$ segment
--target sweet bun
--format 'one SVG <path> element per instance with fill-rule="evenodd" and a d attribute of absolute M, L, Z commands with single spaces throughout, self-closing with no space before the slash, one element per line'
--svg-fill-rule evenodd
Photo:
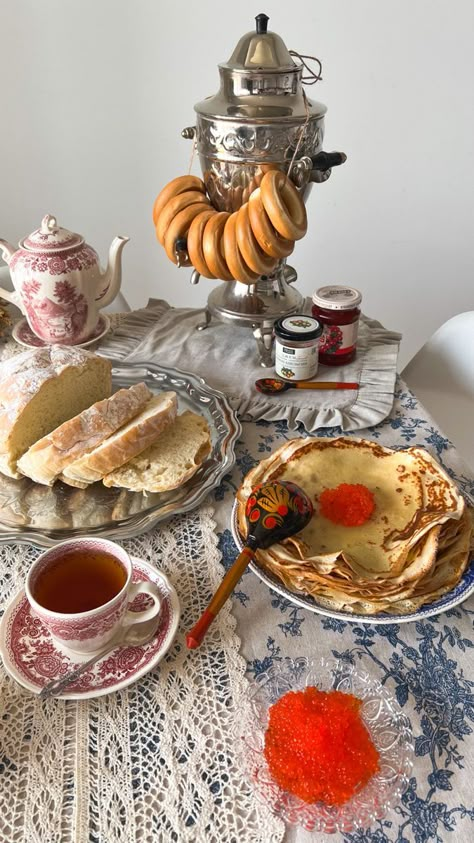
<path fill-rule="evenodd" d="M 289 177 L 274 164 L 263 164 L 254 168 L 254 175 L 229 189 L 225 211 L 216 211 L 207 195 L 204 181 L 194 176 L 182 176 L 169 183 L 156 198 L 153 213 L 157 238 L 164 247 L 168 257 L 177 266 L 193 266 L 203 276 L 212 279 L 237 280 L 251 285 L 262 275 L 271 275 L 279 261 L 292 253 L 295 241 L 305 235 L 307 228 L 306 211 L 302 197 Z M 187 254 L 176 254 L 176 240 L 187 237 Z"/>
<path fill-rule="evenodd" d="M 287 257 L 294 251 L 294 240 L 288 240 L 281 237 L 273 226 L 264 207 L 262 202 L 260 189 L 256 189 L 249 198 L 248 209 L 250 223 L 254 235 L 261 249 L 268 255 L 279 259 Z"/>
<path fill-rule="evenodd" d="M 187 175 L 175 178 L 166 185 L 158 195 L 155 201 L 153 209 L 153 220 L 155 227 L 163 208 L 170 199 L 179 194 L 186 191 L 198 191 L 204 194 L 206 193 L 204 182 L 199 178 L 193 175 Z"/>
<path fill-rule="evenodd" d="M 168 257 L 176 266 L 178 262 L 175 252 L 176 242 L 179 238 L 186 236 L 193 219 L 206 210 L 202 203 L 198 203 L 189 205 L 179 212 L 172 220 L 167 230 L 165 237 L 164 246 Z M 191 262 L 188 257 L 184 260 L 179 261 L 181 266 L 190 266 Z"/>
<path fill-rule="evenodd" d="M 248 203 L 244 203 L 237 213 L 236 226 L 236 233 L 238 248 L 246 263 L 252 271 L 256 272 L 260 275 L 267 275 L 274 271 L 277 264 L 277 259 L 266 254 L 260 247 L 252 230 L 249 217 Z"/>
<path fill-rule="evenodd" d="M 164 244 L 166 233 L 171 222 L 178 213 L 190 205 L 197 204 L 201 204 L 209 206 L 209 202 L 206 196 L 202 193 L 198 191 L 185 191 L 171 198 L 163 207 L 156 223 L 156 236 L 162 246 Z"/>
<path fill-rule="evenodd" d="M 230 215 L 226 212 L 220 212 L 211 217 L 206 224 L 204 229 L 202 246 L 205 260 L 214 276 L 223 280 L 232 280 L 233 277 L 228 267 L 224 257 L 222 242 L 223 230 Z"/>
<path fill-rule="evenodd" d="M 248 284 L 252 284 L 258 279 L 259 274 L 254 272 L 248 267 L 243 258 L 238 247 L 236 232 L 236 221 L 238 212 L 235 212 L 229 216 L 225 225 L 223 237 L 223 244 L 225 260 L 234 279 Z"/>
<path fill-rule="evenodd" d="M 204 277 L 211 279 L 218 277 L 212 273 L 205 259 L 203 249 L 203 235 L 207 222 L 217 213 L 214 209 L 210 209 L 203 212 L 194 218 L 190 226 L 187 236 L 187 250 L 190 262 L 199 273 Z"/>
<path fill-rule="evenodd" d="M 281 170 L 270 170 L 264 175 L 260 187 L 262 202 L 272 224 L 281 236 L 289 240 L 300 240 L 307 232 L 307 217 L 304 202 L 292 181 Z"/>

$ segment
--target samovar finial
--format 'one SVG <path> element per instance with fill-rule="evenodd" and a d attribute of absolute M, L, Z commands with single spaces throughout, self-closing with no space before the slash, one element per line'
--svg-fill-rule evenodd
<path fill-rule="evenodd" d="M 260 13 L 255 17 L 256 23 L 256 30 L 257 34 L 267 34 L 267 29 L 269 18 L 265 13 Z"/>

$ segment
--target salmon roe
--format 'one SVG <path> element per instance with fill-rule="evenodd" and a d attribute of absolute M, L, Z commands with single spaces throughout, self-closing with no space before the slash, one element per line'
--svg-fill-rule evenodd
<path fill-rule="evenodd" d="M 352 695 L 336 691 L 325 692 L 310 686 L 301 691 L 285 693 L 269 710 L 269 724 L 266 732 L 264 753 L 272 776 L 280 787 L 308 803 L 322 802 L 328 805 L 342 805 L 364 786 L 379 768 L 379 755 L 360 716 L 361 700 Z"/>
<path fill-rule="evenodd" d="M 349 527 L 360 526 L 370 518 L 375 508 L 375 501 L 373 493 L 363 484 L 352 484 L 342 483 L 336 488 L 324 490 L 320 495 L 319 500 L 321 514 L 332 522 Z"/>

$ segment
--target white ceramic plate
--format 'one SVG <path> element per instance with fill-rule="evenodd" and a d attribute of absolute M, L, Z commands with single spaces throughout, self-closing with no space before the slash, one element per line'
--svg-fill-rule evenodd
<path fill-rule="evenodd" d="M 436 615 L 454 607 L 461 603 L 474 593 L 474 556 L 458 584 L 452 590 L 435 601 L 422 607 L 415 612 L 408 614 L 392 614 L 380 613 L 373 615 L 365 615 L 333 611 L 322 605 L 310 595 L 297 594 L 287 589 L 280 580 L 262 568 L 255 562 L 251 562 L 249 567 L 256 575 L 274 591 L 283 596 L 296 605 L 315 613 L 336 619 L 363 624 L 391 624 L 412 622 Z M 235 502 L 232 512 L 231 527 L 234 540 L 240 552 L 244 545 L 237 528 L 237 503 Z"/>

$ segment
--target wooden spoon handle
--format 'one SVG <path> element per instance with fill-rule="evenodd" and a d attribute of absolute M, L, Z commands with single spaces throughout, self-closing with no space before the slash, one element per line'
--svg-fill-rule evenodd
<path fill-rule="evenodd" d="M 299 389 L 315 389 L 328 390 L 332 389 L 336 390 L 355 389 L 359 389 L 359 384 L 354 382 L 322 382 L 324 381 L 317 382 L 300 381 L 292 383 L 292 386 Z"/>
<path fill-rule="evenodd" d="M 245 547 L 228 570 L 206 609 L 191 631 L 186 635 L 186 644 L 189 649 L 194 649 L 200 646 L 208 629 L 222 607 L 229 597 L 250 562 L 254 557 L 254 553 L 249 547 Z"/>

